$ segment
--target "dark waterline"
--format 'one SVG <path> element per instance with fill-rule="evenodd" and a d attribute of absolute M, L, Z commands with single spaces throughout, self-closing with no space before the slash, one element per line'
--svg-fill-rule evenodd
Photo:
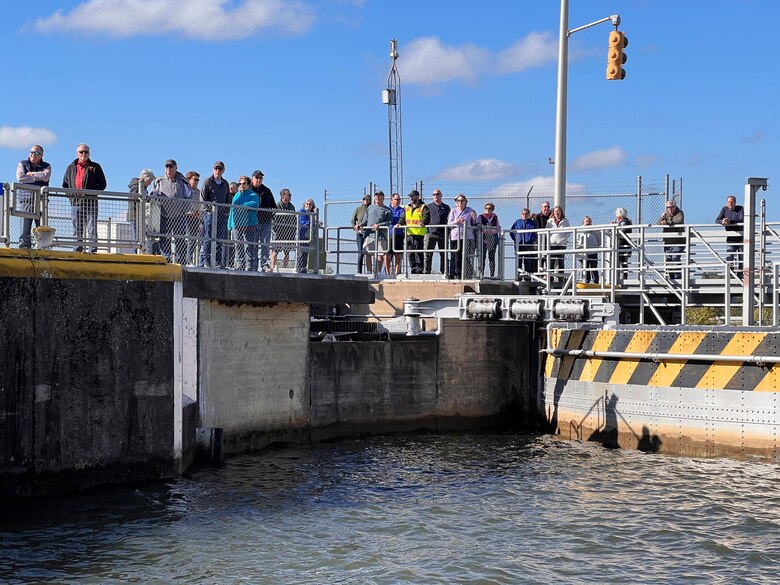
<path fill-rule="evenodd" d="M 679 458 L 602 448 L 598 445 L 511 434 L 386 436 L 276 449 L 229 459 L 223 468 L 201 470 L 171 483 L 103 489 L 63 496 L 0 504 L 0 578 L 7 583 L 510 583 L 588 582 L 593 583 L 776 583 L 780 551 L 780 469 L 776 465 L 743 461 Z"/>

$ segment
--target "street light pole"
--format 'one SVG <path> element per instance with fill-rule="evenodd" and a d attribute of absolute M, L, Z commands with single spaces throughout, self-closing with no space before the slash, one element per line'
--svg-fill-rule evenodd
<path fill-rule="evenodd" d="M 565 203 L 566 163 L 567 90 L 568 54 L 568 22 L 569 0 L 561 0 L 558 66 L 558 79 L 556 117 L 556 137 L 555 144 L 554 177 L 555 182 L 554 191 L 554 205 L 564 207 Z"/>
<path fill-rule="evenodd" d="M 561 7 L 559 41 L 558 74 L 557 102 L 556 111 L 556 124 L 554 188 L 554 205 L 565 208 L 566 180 L 567 122 L 567 100 L 568 56 L 568 38 L 576 32 L 609 21 L 617 28 L 621 21 L 619 15 L 612 15 L 591 23 L 569 30 L 568 25 L 569 0 L 561 0 Z"/>

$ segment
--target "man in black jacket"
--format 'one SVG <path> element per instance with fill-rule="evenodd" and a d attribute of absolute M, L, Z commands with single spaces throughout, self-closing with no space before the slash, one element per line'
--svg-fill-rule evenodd
<path fill-rule="evenodd" d="M 227 239 L 227 224 L 229 208 L 220 206 L 215 209 L 207 208 L 203 218 L 204 236 L 199 263 L 200 267 L 211 267 L 211 248 L 213 233 L 216 228 L 216 238 L 220 240 Z M 216 161 L 213 166 L 213 174 L 205 180 L 201 192 L 201 197 L 204 202 L 211 202 L 221 204 L 230 204 L 232 200 L 228 181 L 222 177 L 226 166 L 222 161 Z M 215 267 L 224 268 L 223 244 L 217 243 L 215 247 Z M 216 227 L 212 226 L 214 218 L 216 218 Z"/>
<path fill-rule="evenodd" d="M 430 219 L 429 224 L 433 226 L 443 226 L 441 227 L 429 227 L 424 239 L 424 246 L 426 250 L 433 250 L 437 245 L 440 251 L 440 270 L 442 274 L 446 274 L 445 258 L 445 254 L 442 250 L 446 249 L 448 241 L 446 227 L 448 217 L 451 210 L 450 206 L 442 201 L 443 196 L 440 189 L 433 190 L 433 201 L 427 204 L 430 214 Z M 432 252 L 426 252 L 424 259 L 424 273 L 431 275 L 433 254 Z"/>
<path fill-rule="evenodd" d="M 273 211 L 276 207 L 276 202 L 272 192 L 263 182 L 264 175 L 260 170 L 255 170 L 252 175 L 251 181 L 252 183 L 251 188 L 258 196 L 260 203 L 258 214 L 258 219 L 259 223 L 258 228 L 260 248 L 261 250 L 260 269 L 265 272 L 270 272 L 269 252 L 273 218 Z"/>
<path fill-rule="evenodd" d="M 83 190 L 102 191 L 106 188 L 107 182 L 101 166 L 90 159 L 90 147 L 83 143 L 77 146 L 77 157 L 66 169 L 62 184 L 63 188 Z M 97 235 L 98 201 L 97 195 L 77 194 L 70 196 L 72 221 L 74 230 L 73 239 L 79 242 L 89 242 L 93 245 L 86 251 L 97 253 Z M 86 249 L 80 243 L 73 249 L 80 252 Z M 85 226 L 87 233 L 86 240 L 84 236 Z"/>

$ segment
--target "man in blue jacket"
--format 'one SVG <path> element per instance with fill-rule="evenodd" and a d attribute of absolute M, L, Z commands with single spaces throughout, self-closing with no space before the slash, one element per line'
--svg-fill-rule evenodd
<path fill-rule="evenodd" d="M 523 270 L 528 273 L 535 273 L 537 270 L 537 262 L 536 255 L 531 253 L 537 251 L 537 233 L 532 231 L 517 231 L 520 230 L 533 230 L 537 229 L 537 225 L 528 208 L 524 208 L 521 213 L 521 218 L 515 221 L 510 232 L 510 236 L 515 243 L 518 254 L 518 269 Z"/>

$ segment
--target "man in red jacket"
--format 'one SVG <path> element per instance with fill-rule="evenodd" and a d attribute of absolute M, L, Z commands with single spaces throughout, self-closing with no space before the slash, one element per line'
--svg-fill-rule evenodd
<path fill-rule="evenodd" d="M 98 201 L 97 195 L 90 195 L 79 193 L 70 196 L 72 221 L 74 232 L 73 237 L 79 244 L 73 249 L 80 252 L 84 250 L 83 242 L 89 242 L 93 245 L 86 251 L 93 253 L 97 253 L 97 235 Z M 62 184 L 63 188 L 96 191 L 104 191 L 107 185 L 106 179 L 101 166 L 90 159 L 90 147 L 83 143 L 78 145 L 76 153 L 77 157 L 66 169 Z M 87 233 L 86 240 L 84 236 L 85 226 Z"/>

